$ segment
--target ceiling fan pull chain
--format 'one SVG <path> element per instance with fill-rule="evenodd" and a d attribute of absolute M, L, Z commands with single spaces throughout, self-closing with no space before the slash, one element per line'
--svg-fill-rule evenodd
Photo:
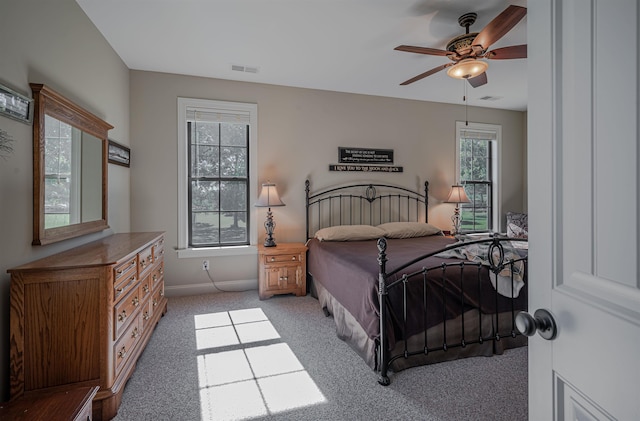
<path fill-rule="evenodd" d="M 465 125 L 468 126 L 468 110 L 467 91 L 467 85 L 465 82 L 467 81 L 463 81 L 464 89 L 463 102 L 464 100 L 465 106 Z"/>

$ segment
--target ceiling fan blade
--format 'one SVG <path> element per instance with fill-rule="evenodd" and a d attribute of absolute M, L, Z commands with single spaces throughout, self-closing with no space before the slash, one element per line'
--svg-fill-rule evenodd
<path fill-rule="evenodd" d="M 527 45 L 526 44 L 522 45 L 519 45 L 500 48 L 492 50 L 485 55 L 485 58 L 492 59 L 516 59 L 527 58 Z"/>
<path fill-rule="evenodd" d="M 400 84 L 401 85 L 407 85 L 422 79 L 426 77 L 436 73 L 444 69 L 453 65 L 455 63 L 446 63 L 446 64 L 439 66 L 421 74 L 414 77 Z"/>
<path fill-rule="evenodd" d="M 488 24 L 476 37 L 472 43 L 472 45 L 480 45 L 485 51 L 491 45 L 497 41 L 513 28 L 519 21 L 523 19 L 527 12 L 525 7 L 511 5 Z"/>
<path fill-rule="evenodd" d="M 412 46 L 404 45 L 400 45 L 393 50 L 395 50 L 414 53 L 431 55 L 442 56 L 446 56 L 453 53 L 443 50 L 424 47 Z"/>
<path fill-rule="evenodd" d="M 470 85 L 474 88 L 481 86 L 487 83 L 487 77 L 486 72 L 483 72 L 483 73 L 475 77 L 467 79 Z"/>

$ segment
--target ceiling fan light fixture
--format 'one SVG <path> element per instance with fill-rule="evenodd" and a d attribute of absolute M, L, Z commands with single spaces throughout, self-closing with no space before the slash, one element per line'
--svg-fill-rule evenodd
<path fill-rule="evenodd" d="M 473 78 L 485 72 L 489 67 L 487 62 L 470 58 L 462 60 L 449 68 L 447 71 L 448 76 L 458 79 L 468 79 Z"/>

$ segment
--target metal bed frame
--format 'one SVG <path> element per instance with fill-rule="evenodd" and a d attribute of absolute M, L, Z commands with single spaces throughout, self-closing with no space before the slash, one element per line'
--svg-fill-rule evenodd
<path fill-rule="evenodd" d="M 520 311 L 514 307 L 513 267 L 523 261 L 526 286 L 527 256 L 510 260 L 505 259 L 504 242 L 527 240 L 495 236 L 491 238 L 453 244 L 443 249 L 423 255 L 403 264 L 392 271 L 387 272 L 387 240 L 381 237 L 377 242 L 379 271 L 378 278 L 380 337 L 376 343 L 377 353 L 376 369 L 379 384 L 386 386 L 390 384 L 388 373 L 393 362 L 402 358 L 406 359 L 435 352 L 445 352 L 454 348 L 461 348 L 490 341 L 500 341 L 507 337 L 515 338 L 520 335 L 515 323 L 516 314 Z M 477 269 L 477 292 L 482 298 L 481 279 L 489 270 L 496 275 L 506 268 L 511 269 L 512 293 L 509 323 L 500 323 L 499 313 L 491 314 L 493 321 L 491 331 L 483 331 L 481 319 L 478 328 L 479 335 L 470 338 L 465 332 L 465 312 L 461 312 L 460 324 L 461 338 L 452 341 L 447 339 L 447 326 L 450 321 L 443 310 L 441 322 L 444 330 L 442 342 L 434 344 L 428 342 L 426 327 L 421 349 L 410 350 L 405 339 L 402 351 L 394 354 L 388 343 L 387 321 L 393 309 L 389 297 L 390 291 L 401 290 L 402 308 L 395 311 L 396 316 L 400 313 L 402 337 L 406 339 L 408 313 L 414 311 L 421 311 L 425 318 L 424 325 L 428 327 L 427 314 L 427 282 L 433 282 L 433 278 L 427 280 L 427 275 L 436 276 L 440 273 L 443 296 L 446 301 L 447 286 L 444 273 L 451 267 L 460 269 L 460 285 L 459 302 L 462 310 L 466 305 L 461 273 L 469 266 Z M 331 188 L 310 194 L 310 180 L 305 181 L 306 204 L 306 227 L 307 239 L 311 239 L 317 230 L 327 226 L 359 224 L 377 225 L 385 222 L 416 221 L 428 222 L 428 180 L 424 184 L 424 194 L 401 187 L 384 184 L 354 184 Z M 439 253 L 470 245 L 481 243 L 488 244 L 489 267 L 465 260 L 428 267 L 409 273 L 404 272 L 407 268 Z M 412 309 L 407 306 L 407 293 L 409 286 L 422 282 L 422 308 Z M 495 297 L 496 309 L 499 297 L 497 289 L 492 293 Z M 498 259 L 490 258 L 497 253 Z M 378 189 L 385 193 L 378 194 Z"/>

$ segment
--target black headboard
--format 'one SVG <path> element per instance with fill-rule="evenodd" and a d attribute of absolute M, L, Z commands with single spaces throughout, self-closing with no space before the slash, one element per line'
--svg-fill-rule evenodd
<path fill-rule="evenodd" d="M 317 230 L 325 227 L 339 225 L 377 225 L 388 222 L 415 221 L 428 222 L 428 181 L 424 181 L 424 192 L 417 192 L 403 187 L 384 184 L 355 184 L 331 188 L 314 192 L 310 192 L 310 180 L 305 180 L 306 206 L 306 233 L 307 239 L 312 238 Z"/>

